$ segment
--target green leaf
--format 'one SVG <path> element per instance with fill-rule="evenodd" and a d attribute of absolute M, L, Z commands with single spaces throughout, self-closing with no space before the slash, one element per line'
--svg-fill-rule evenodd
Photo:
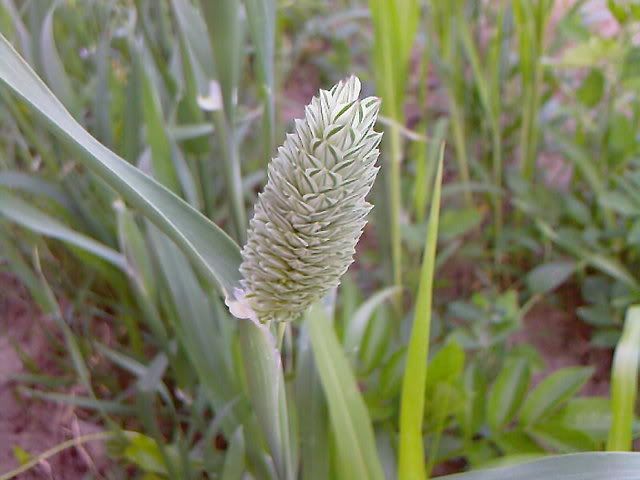
<path fill-rule="evenodd" d="M 587 451 L 595 449 L 595 442 L 588 435 L 581 431 L 572 429 L 560 424 L 552 422 L 538 424 L 528 429 L 528 433 L 539 443 L 547 447 L 562 453 L 568 453 L 582 451 Z"/>
<path fill-rule="evenodd" d="M 640 354 L 640 306 L 635 305 L 630 307 L 627 311 L 623 333 L 614 354 L 611 378 L 611 408 L 613 416 L 612 424 L 607 443 L 607 450 L 627 451 L 632 449 L 632 431 L 638 384 L 638 378 Z"/>
<path fill-rule="evenodd" d="M 640 453 L 599 453 L 583 453 L 568 455 L 554 456 L 520 464 L 501 468 L 482 470 L 441 477 L 442 479 L 451 480 L 568 480 L 629 480 L 635 479 L 640 469 Z"/>
<path fill-rule="evenodd" d="M 129 437 L 129 442 L 124 451 L 125 458 L 139 467 L 144 471 L 151 472 L 163 475 L 167 475 L 167 469 L 159 447 L 154 439 L 136 432 Z"/>
<path fill-rule="evenodd" d="M 76 101 L 73 88 L 65 70 L 57 49 L 53 32 L 53 21 L 55 10 L 60 3 L 56 0 L 49 9 L 47 14 L 43 22 L 40 37 L 40 45 L 41 61 L 45 75 L 53 91 L 56 95 L 66 106 L 71 112 L 76 113 Z"/>
<path fill-rule="evenodd" d="M 510 358 L 505 364 L 492 386 L 489 393 L 486 413 L 488 423 L 492 430 L 496 432 L 500 430 L 504 425 L 511 421 L 520 407 L 528 389 L 530 378 L 530 370 L 528 362 L 522 358 Z"/>
<path fill-rule="evenodd" d="M 538 445 L 524 432 L 520 430 L 512 430 L 496 435 L 493 439 L 495 442 L 505 455 L 518 455 L 531 453 L 536 454 L 542 453 L 545 451 Z"/>
<path fill-rule="evenodd" d="M 238 427 L 238 428 L 230 440 L 229 447 L 225 455 L 224 467 L 221 476 L 221 480 L 242 480 L 245 469 L 245 441 L 242 427 Z"/>
<path fill-rule="evenodd" d="M 322 306 L 316 304 L 310 308 L 306 318 L 306 324 L 309 330 L 314 356 L 327 402 L 336 444 L 339 467 L 344 479 L 360 479 L 383 480 L 384 476 L 377 452 L 373 430 L 367 409 L 359 390 L 348 360 L 337 338 L 330 319 Z"/>
<path fill-rule="evenodd" d="M 582 82 L 576 93 L 576 98 L 586 106 L 592 108 L 599 102 L 602 97 L 604 91 L 605 79 L 603 73 L 598 69 L 591 69 L 588 75 Z"/>
<path fill-rule="evenodd" d="M 483 219 L 483 214 L 477 209 L 472 207 L 462 209 L 448 210 L 442 213 L 440 223 L 440 235 L 443 241 L 447 241 L 459 236 L 464 235 L 479 225 Z"/>
<path fill-rule="evenodd" d="M 612 417 L 609 398 L 603 397 L 582 397 L 571 399 L 562 409 L 558 414 L 553 416 L 553 421 L 560 423 L 569 428 L 582 431 L 597 441 L 602 441 L 606 440 L 611 424 Z"/>
<path fill-rule="evenodd" d="M 574 273 L 576 266 L 575 262 L 565 261 L 559 261 L 557 262 L 552 262 L 540 265 L 535 268 L 527 274 L 525 281 L 532 294 L 543 294 L 553 290 L 562 284 Z"/>
<path fill-rule="evenodd" d="M 403 379 L 400 412 L 400 436 L 398 474 L 399 480 L 426 478 L 428 473 L 425 465 L 422 429 L 424 415 L 425 391 L 427 380 L 427 366 L 432 312 L 433 278 L 435 266 L 440 208 L 444 147 L 444 142 L 441 147 L 438 165 L 431 202 L 431 207 L 415 309 L 415 315 L 408 346 L 405 374 Z"/>
<path fill-rule="evenodd" d="M 382 303 L 401 291 L 401 287 L 388 287 L 376 293 L 367 299 L 350 318 L 345 328 L 344 339 L 344 349 L 349 356 L 355 359 L 363 341 L 363 338 L 370 320 L 374 312 Z"/>
<path fill-rule="evenodd" d="M 240 274 L 238 270 L 241 260 L 239 248 L 221 229 L 168 190 L 99 143 L 71 117 L 69 113 L 7 41 L 4 37 L 0 35 L 0 81 L 22 98 L 44 119 L 55 133 L 76 149 L 79 154 L 78 160 L 118 192 L 132 205 L 139 209 L 178 244 L 203 273 L 215 281 L 225 294 L 231 294 L 239 282 Z"/>
<path fill-rule="evenodd" d="M 294 467 L 293 463 L 288 412 L 281 358 L 273 337 L 265 325 L 259 325 L 247 320 L 239 320 L 238 327 L 243 355 L 244 372 L 247 380 L 248 390 L 248 395 L 260 425 L 265 435 L 276 469 L 280 478 L 287 479 L 293 478 Z"/>
<path fill-rule="evenodd" d="M 306 480 L 325 480 L 330 477 L 329 421 L 327 407 L 313 353 L 309 336 L 309 328 L 304 322 L 299 332 L 297 354 L 298 354 L 295 384 L 296 393 L 295 397 L 297 409 L 300 414 L 298 420 L 301 468 L 300 477 Z"/>
<path fill-rule="evenodd" d="M 460 378 L 464 370 L 465 358 L 465 352 L 457 341 L 452 339 L 447 342 L 432 358 L 429 363 L 427 373 L 428 373 L 426 385 L 426 389 L 434 388 L 437 384 L 443 382 L 452 384 Z"/>
<path fill-rule="evenodd" d="M 606 192 L 598 196 L 598 201 L 603 207 L 611 210 L 624 216 L 638 216 L 640 213 L 640 208 L 636 205 L 633 202 L 628 196 L 620 192 L 612 192 Z"/>
<path fill-rule="evenodd" d="M 624 80 L 637 79 L 640 75 L 640 47 L 636 46 L 630 47 L 625 56 L 623 63 L 621 77 Z"/>
<path fill-rule="evenodd" d="M 520 413 L 520 419 L 524 424 L 529 425 L 536 423 L 542 418 L 550 414 L 564 402 L 570 398 L 581 389 L 593 373 L 593 368 L 581 367 L 568 367 L 555 372 L 544 379 L 528 396 L 524 404 Z"/>

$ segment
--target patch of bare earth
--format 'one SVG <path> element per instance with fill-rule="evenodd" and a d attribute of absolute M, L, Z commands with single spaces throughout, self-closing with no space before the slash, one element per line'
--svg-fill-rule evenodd
<path fill-rule="evenodd" d="M 9 275 L 0 273 L 0 475 L 18 466 L 14 449 L 19 448 L 34 456 L 71 438 L 100 431 L 102 427 L 77 417 L 73 407 L 40 400 L 30 399 L 20 394 L 14 376 L 27 372 L 22 359 L 30 358 L 42 373 L 52 375 L 56 373 L 50 339 L 46 335 L 45 329 L 55 335 L 56 329 L 51 320 L 41 314 L 21 284 Z M 22 480 L 38 479 L 59 480 L 72 480 L 86 478 L 88 473 L 99 479 L 98 473 L 105 468 L 108 460 L 103 446 L 94 442 L 81 448 L 71 448 L 41 463 L 31 470 L 16 477 Z"/>
<path fill-rule="evenodd" d="M 523 327 L 511 337 L 511 341 L 515 344 L 527 344 L 536 348 L 544 360 L 545 364 L 545 369 L 534 376 L 533 380 L 535 384 L 549 374 L 561 368 L 581 365 L 593 367 L 594 371 L 589 381 L 580 392 L 585 395 L 608 395 L 612 354 L 611 350 L 594 346 L 590 342 L 592 328 L 580 320 L 575 314 L 579 299 L 579 293 L 573 288 L 566 288 L 561 293 L 563 297 L 564 308 L 542 303 L 537 305 L 529 311 L 523 320 Z"/>

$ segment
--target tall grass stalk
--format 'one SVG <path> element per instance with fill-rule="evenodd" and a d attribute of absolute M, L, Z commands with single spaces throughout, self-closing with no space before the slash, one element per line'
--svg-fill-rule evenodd
<path fill-rule="evenodd" d="M 410 56 L 418 24 L 420 9 L 417 0 L 370 0 L 369 4 L 372 16 L 374 31 L 374 60 L 375 76 L 379 94 L 384 100 L 382 106 L 382 114 L 391 119 L 391 123 L 387 128 L 383 150 L 383 156 L 386 168 L 382 173 L 387 189 L 386 201 L 389 213 L 388 226 L 390 241 L 393 285 L 402 285 L 402 254 L 401 231 L 402 198 L 401 189 L 401 170 L 403 154 L 403 147 L 400 126 L 404 124 L 404 103 Z M 396 303 L 400 307 L 400 294 Z"/>
<path fill-rule="evenodd" d="M 212 114 L 217 140 L 223 159 L 225 177 L 236 240 L 242 244 L 246 238 L 247 219 L 244 201 L 240 163 L 237 141 L 237 134 L 235 126 L 237 94 L 240 77 L 242 60 L 244 56 L 244 17 L 241 3 L 235 0 L 225 0 L 217 2 L 200 1 L 209 34 L 211 49 L 214 55 L 216 80 L 210 82 L 209 99 L 216 102 L 221 100 L 222 104 L 213 108 Z"/>
<path fill-rule="evenodd" d="M 501 0 L 498 9 L 496 31 L 489 43 L 489 50 L 486 55 L 486 69 L 482 67 L 481 57 L 469 26 L 470 22 L 462 15 L 459 18 L 458 29 L 464 49 L 469 59 L 482 106 L 489 123 L 491 135 L 492 169 L 494 190 L 492 196 L 494 219 L 494 246 L 495 262 L 498 263 L 500 259 L 500 250 L 499 245 L 503 223 L 503 213 L 501 192 L 503 180 L 502 142 L 501 119 L 502 104 L 501 99 L 501 49 L 503 41 L 503 29 L 505 5 Z"/>
<path fill-rule="evenodd" d="M 431 48 L 436 49 L 440 60 L 439 67 L 439 72 L 442 77 L 448 100 L 453 143 L 459 176 L 464 187 L 463 194 L 467 206 L 472 207 L 473 203 L 472 193 L 469 187 L 470 181 L 470 164 L 467 146 L 467 133 L 464 107 L 465 101 L 464 96 L 465 92 L 464 71 L 459 52 L 457 32 L 459 22 L 458 18 L 464 6 L 464 1 L 460 0 L 445 1 L 439 0 L 429 0 L 428 27 L 432 43 Z"/>
<path fill-rule="evenodd" d="M 427 375 L 427 363 L 429 348 L 433 286 L 437 243 L 444 148 L 444 143 L 441 148 L 431 204 L 430 215 L 425 246 L 419 287 L 415 309 L 415 315 L 408 346 L 406 363 L 402 386 L 400 410 L 400 426 L 398 476 L 399 480 L 426 479 L 428 475 L 425 464 L 422 427 L 424 414 L 425 391 Z"/>
<path fill-rule="evenodd" d="M 520 68 L 522 87 L 523 108 L 521 116 L 520 153 L 522 175 L 526 179 L 533 182 L 539 133 L 538 117 L 540 106 L 543 77 L 543 67 L 541 61 L 544 50 L 544 37 L 553 0 L 516 0 L 512 4 L 516 34 L 518 41 Z"/>

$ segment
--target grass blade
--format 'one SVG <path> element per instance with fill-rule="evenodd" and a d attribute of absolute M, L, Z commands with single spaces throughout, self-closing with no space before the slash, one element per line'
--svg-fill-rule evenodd
<path fill-rule="evenodd" d="M 626 316 L 623 334 L 616 348 L 612 367 L 611 394 L 612 423 L 606 446 L 608 451 L 628 451 L 632 449 L 632 433 L 638 384 L 638 377 L 640 354 L 640 305 L 629 306 Z"/>
<path fill-rule="evenodd" d="M 307 326 L 303 324 L 298 338 L 298 357 L 296 377 L 296 403 L 298 412 L 303 412 L 299 417 L 299 440 L 301 455 L 301 478 L 308 480 L 324 480 L 330 477 L 328 413 L 316 364 L 313 355 Z"/>
<path fill-rule="evenodd" d="M 326 399 L 336 444 L 338 469 L 344 479 L 357 479 L 380 480 L 385 479 L 377 452 L 373 430 L 367 408 L 360 393 L 348 360 L 340 345 L 330 320 L 322 306 L 317 304 L 309 310 L 306 319 L 306 325 L 309 330 L 314 356 Z"/>
<path fill-rule="evenodd" d="M 401 183 L 402 143 L 400 127 L 404 125 L 404 114 L 403 109 L 405 88 L 408 72 L 410 55 L 420 16 L 420 5 L 416 0 L 370 0 L 369 4 L 374 30 L 374 55 L 375 75 L 379 96 L 383 99 L 382 114 L 392 120 L 385 143 L 385 153 L 384 157 L 386 166 L 382 173 L 386 181 L 386 202 L 389 206 L 387 223 L 389 231 L 393 279 L 393 285 L 402 285 L 402 260 L 401 215 L 402 206 Z M 399 312 L 400 300 L 399 294 L 395 299 Z"/>
<path fill-rule="evenodd" d="M 250 33 L 255 47 L 258 66 L 258 76 L 263 85 L 262 89 L 264 106 L 263 120 L 264 150 L 265 161 L 271 157 L 274 146 L 275 118 L 275 77 L 274 73 L 276 20 L 277 9 L 276 0 L 245 0 Z"/>
<path fill-rule="evenodd" d="M 124 271 L 126 270 L 126 260 L 119 252 L 92 239 L 64 225 L 53 218 L 31 206 L 19 198 L 0 188 L 0 215 L 32 231 L 48 237 L 57 239 L 91 253 L 103 259 Z"/>
<path fill-rule="evenodd" d="M 238 326 L 243 355 L 244 369 L 249 390 L 248 395 L 269 446 L 280 480 L 293 480 L 295 476 L 295 469 L 292 463 L 287 405 L 281 359 L 272 336 L 264 325 L 259 326 L 248 320 L 240 320 Z"/>
<path fill-rule="evenodd" d="M 400 427 L 398 475 L 399 480 L 427 478 L 422 431 L 424 412 L 424 405 L 431 320 L 431 311 L 438 230 L 444 149 L 444 143 L 441 148 L 432 199 L 420 281 L 415 310 L 415 317 L 410 336 L 405 370 L 402 387 L 400 414 Z"/>
<path fill-rule="evenodd" d="M 552 480 L 601 480 L 605 478 L 609 480 L 632 480 L 637 478 L 640 470 L 640 454 L 626 453 L 620 453 L 591 452 L 550 457 L 512 466 L 494 469 L 489 469 L 441 477 L 445 480 L 537 480 L 541 479 Z"/>

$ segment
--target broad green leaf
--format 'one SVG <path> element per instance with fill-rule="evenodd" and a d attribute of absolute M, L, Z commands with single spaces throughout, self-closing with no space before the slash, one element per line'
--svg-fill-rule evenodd
<path fill-rule="evenodd" d="M 592 34 L 587 41 L 565 49 L 562 56 L 555 64 L 561 67 L 569 67 L 573 68 L 588 67 L 593 67 L 602 62 L 619 62 L 622 58 L 623 51 L 620 43 L 613 39 L 603 38 Z"/>
<path fill-rule="evenodd" d="M 315 305 L 309 310 L 305 321 L 308 328 L 316 364 L 327 402 L 333 432 L 336 443 L 338 470 L 342 472 L 344 480 L 357 479 L 384 480 L 384 476 L 377 452 L 372 424 L 365 404 L 361 395 L 349 362 L 338 340 L 329 317 L 321 305 Z"/>
<path fill-rule="evenodd" d="M 429 222 L 423 256 L 423 260 L 415 308 L 415 315 L 408 344 L 406 366 L 402 388 L 399 425 L 400 435 L 398 474 L 400 480 L 426 478 L 428 473 L 425 465 L 422 429 L 424 415 L 425 391 L 427 380 L 427 365 L 429 350 L 433 288 L 433 283 L 438 235 L 444 150 L 444 144 L 442 144 L 432 197 Z"/>
<path fill-rule="evenodd" d="M 632 217 L 640 215 L 640 207 L 633 202 L 628 196 L 620 192 L 612 191 L 614 192 L 605 192 L 599 196 L 598 200 L 602 206 L 623 216 Z"/>
<path fill-rule="evenodd" d="M 603 95 L 605 83 L 605 78 L 600 69 L 591 69 L 588 75 L 582 82 L 580 86 L 576 91 L 576 98 L 587 107 L 594 107 L 599 102 Z"/>
<path fill-rule="evenodd" d="M 162 454 L 158 445 L 154 439 L 142 434 L 135 434 L 130 436 L 128 444 L 124 450 L 124 457 L 139 467 L 144 471 L 151 472 L 163 475 L 167 475 L 167 468 L 163 458 Z"/>
<path fill-rule="evenodd" d="M 632 449 L 632 432 L 638 385 L 638 378 L 640 355 L 640 306 L 635 305 L 630 307 L 627 311 L 623 333 L 615 352 L 612 368 L 611 381 L 611 396 L 612 424 L 607 443 L 607 451 L 626 451 Z"/>
<path fill-rule="evenodd" d="M 460 209 L 450 209 L 442 213 L 440 223 L 440 236 L 444 242 L 459 236 L 464 235 L 479 225 L 483 219 L 483 214 L 476 208 L 471 207 Z"/>
<path fill-rule="evenodd" d="M 572 429 L 560 424 L 551 422 L 537 424 L 526 431 L 539 443 L 560 453 L 568 453 L 595 450 L 595 441 L 582 431 Z"/>
<path fill-rule="evenodd" d="M 640 453 L 610 453 L 598 452 L 596 453 L 583 453 L 550 457 L 506 467 L 494 469 L 488 469 L 441 477 L 444 480 L 575 480 L 633 480 L 638 478 L 638 471 L 640 471 Z"/>
<path fill-rule="evenodd" d="M 558 414 L 553 416 L 552 420 L 565 426 L 573 429 L 583 431 L 597 441 L 605 441 L 611 426 L 612 417 L 609 398 L 604 397 L 582 397 L 571 399 L 562 409 Z"/>
<path fill-rule="evenodd" d="M 565 261 L 560 261 L 543 264 L 538 266 L 528 273 L 525 279 L 527 285 L 532 294 L 542 294 L 553 290 L 563 283 L 574 273 L 576 266 L 575 262 Z"/>
<path fill-rule="evenodd" d="M 538 445 L 524 432 L 520 430 L 511 430 L 497 435 L 492 438 L 505 455 L 516 455 L 525 453 L 529 454 L 530 453 L 539 454 L 545 451 Z"/>
<path fill-rule="evenodd" d="M 520 419 L 525 425 L 530 425 L 535 423 L 545 416 L 550 414 L 558 407 L 581 389 L 593 373 L 593 368 L 579 367 L 568 367 L 555 372 L 547 377 L 529 394 L 522 407 L 520 414 Z"/>
<path fill-rule="evenodd" d="M 77 123 L 2 35 L 0 39 L 0 81 L 22 98 L 44 119 L 55 133 L 80 153 L 77 159 L 123 196 L 131 205 L 139 209 L 180 246 L 195 264 L 219 286 L 225 294 L 231 294 L 238 283 L 240 276 L 238 269 L 241 259 L 239 248 L 221 229 L 168 190 L 99 143 Z"/>
<path fill-rule="evenodd" d="M 427 373 L 428 373 L 426 385 L 427 392 L 431 388 L 435 387 L 439 382 L 453 383 L 459 379 L 463 372 L 465 361 L 465 352 L 456 340 L 450 340 L 432 357 L 429 363 Z"/>
<path fill-rule="evenodd" d="M 486 414 L 488 423 L 492 430 L 497 432 L 514 417 L 520 407 L 529 386 L 530 376 L 530 369 L 527 361 L 522 358 L 509 358 L 490 389 L 486 409 Z"/>

